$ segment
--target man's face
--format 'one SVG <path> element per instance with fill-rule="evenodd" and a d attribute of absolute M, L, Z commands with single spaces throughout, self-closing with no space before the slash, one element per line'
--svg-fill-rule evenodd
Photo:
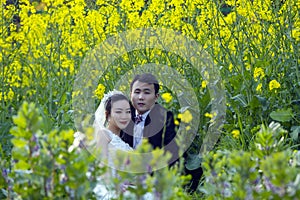
<path fill-rule="evenodd" d="M 144 83 L 139 81 L 135 81 L 132 87 L 131 95 L 130 95 L 132 103 L 134 107 L 138 112 L 140 114 L 142 114 L 150 110 L 155 103 L 159 95 L 157 94 L 155 94 L 154 85 L 155 84 Z"/>

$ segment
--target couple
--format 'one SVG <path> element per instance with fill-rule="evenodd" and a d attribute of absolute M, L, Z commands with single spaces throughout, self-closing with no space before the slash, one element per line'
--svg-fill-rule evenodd
<path fill-rule="evenodd" d="M 156 102 L 159 96 L 159 84 L 155 76 L 149 73 L 139 75 L 135 76 L 130 85 L 130 103 L 125 95 L 118 91 L 112 91 L 105 95 L 100 104 L 95 114 L 95 121 L 94 125 L 95 129 L 97 146 L 103 148 L 104 154 L 107 155 L 110 144 L 112 146 L 116 135 L 118 141 L 119 139 L 118 145 L 113 145 L 117 148 L 120 147 L 124 150 L 136 149 L 140 145 L 143 138 L 147 138 L 153 149 L 164 147 L 173 154 L 174 149 L 171 147 L 176 147 L 174 139 L 176 134 L 174 120 L 172 112 L 168 111 Z M 99 129 L 104 130 L 106 131 L 99 131 Z"/>
<path fill-rule="evenodd" d="M 172 154 L 172 158 L 169 164 L 171 165 L 175 163 L 177 156 L 177 146 L 175 140 L 176 131 L 172 112 L 168 111 L 156 102 L 159 96 L 159 84 L 155 76 L 149 73 L 138 75 L 136 75 L 130 85 L 130 102 L 126 96 L 119 91 L 115 90 L 104 95 L 104 96 L 95 114 L 95 120 L 94 125 L 96 137 L 95 138 L 97 147 L 101 148 L 102 155 L 108 162 L 108 166 L 113 166 L 114 153 L 118 150 L 131 151 L 141 145 L 143 138 L 147 138 L 153 149 L 157 148 L 164 148 Z"/>

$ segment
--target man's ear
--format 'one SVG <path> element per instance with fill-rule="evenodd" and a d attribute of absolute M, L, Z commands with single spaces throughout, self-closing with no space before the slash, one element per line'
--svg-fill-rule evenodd
<path fill-rule="evenodd" d="M 160 95 L 158 92 L 156 95 L 155 93 L 156 99 L 157 101 Z"/>
<path fill-rule="evenodd" d="M 129 95 L 129 99 L 131 102 L 132 96 L 132 91 L 130 91 Z"/>

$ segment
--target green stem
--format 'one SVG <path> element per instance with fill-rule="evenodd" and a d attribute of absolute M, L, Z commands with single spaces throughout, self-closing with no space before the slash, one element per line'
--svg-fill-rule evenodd
<path fill-rule="evenodd" d="M 244 135 L 243 128 L 240 115 L 238 114 L 237 113 L 238 119 L 238 124 L 240 131 L 241 136 L 240 137 L 242 143 L 242 147 L 244 150 L 245 146 L 245 140 Z"/>

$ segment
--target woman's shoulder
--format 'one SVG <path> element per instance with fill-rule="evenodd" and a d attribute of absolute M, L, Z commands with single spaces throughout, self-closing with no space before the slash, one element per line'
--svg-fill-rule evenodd
<path fill-rule="evenodd" d="M 128 143 L 124 142 L 119 136 L 114 136 L 116 137 L 113 137 L 110 143 L 110 145 L 111 145 L 117 148 L 118 149 L 126 151 L 130 151 L 133 150 Z"/>
<path fill-rule="evenodd" d="M 114 134 L 108 129 L 106 128 L 101 128 L 97 130 L 96 131 L 96 137 L 99 137 L 105 138 L 109 141 L 112 139 Z M 97 138 L 99 139 L 101 138 Z"/>

